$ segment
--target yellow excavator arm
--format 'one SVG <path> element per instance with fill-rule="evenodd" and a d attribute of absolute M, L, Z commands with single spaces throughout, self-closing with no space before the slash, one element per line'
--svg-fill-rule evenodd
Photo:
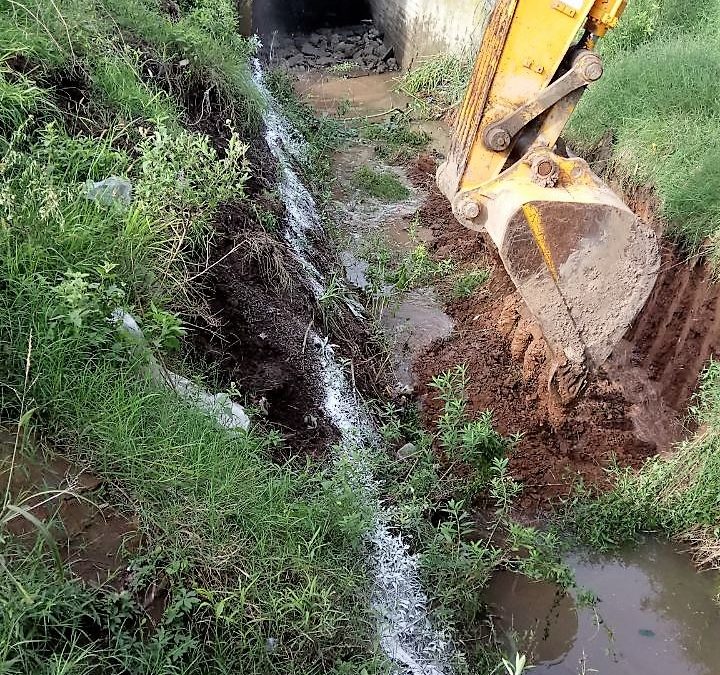
<path fill-rule="evenodd" d="M 594 51 L 596 41 L 618 22 L 627 0 L 499 0 L 486 28 L 467 92 L 456 121 L 452 144 L 447 160 L 438 170 L 438 185 L 451 202 L 456 218 L 468 228 L 486 232 L 493 241 L 508 272 L 557 357 L 558 364 L 575 373 L 604 362 L 644 304 L 655 283 L 660 263 L 656 234 L 637 219 L 620 198 L 595 175 L 583 159 L 565 156 L 557 147 L 558 139 L 586 87 L 603 75 L 602 61 Z"/>

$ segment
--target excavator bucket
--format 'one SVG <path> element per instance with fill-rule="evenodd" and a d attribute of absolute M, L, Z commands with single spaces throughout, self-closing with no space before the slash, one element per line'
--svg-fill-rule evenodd
<path fill-rule="evenodd" d="M 604 362 L 642 308 L 654 286 L 660 266 L 657 237 L 589 167 L 585 160 L 556 152 L 557 140 L 585 88 L 602 75 L 602 63 L 592 49 L 598 36 L 616 23 L 625 3 L 621 0 L 567 0 L 563 2 L 532 0 L 499 0 L 487 26 L 467 95 L 459 113 L 449 156 L 438 172 L 438 185 L 451 201 L 457 219 L 471 229 L 485 232 L 495 245 L 507 271 L 557 357 L 557 363 L 575 374 Z M 579 43 L 572 43 L 582 27 L 586 33 Z"/>

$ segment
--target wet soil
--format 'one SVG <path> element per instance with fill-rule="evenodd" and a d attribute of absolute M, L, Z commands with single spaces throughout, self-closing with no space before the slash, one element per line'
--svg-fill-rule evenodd
<path fill-rule="evenodd" d="M 8 521 L 7 530 L 31 547 L 40 535 L 36 524 L 23 513 L 35 518 L 48 527 L 54 538 L 63 560 L 73 574 L 89 583 L 100 584 L 107 582 L 118 588 L 123 584 L 118 573 L 140 546 L 141 538 L 137 519 L 118 512 L 104 502 L 102 481 L 91 473 L 56 454 L 41 451 L 39 444 L 19 440 L 9 488 L 10 503 L 23 509 Z M 0 484 L 6 487 L 16 443 L 15 433 L 0 429 Z"/>
<path fill-rule="evenodd" d="M 318 380 L 316 360 L 305 336 L 322 321 L 299 274 L 299 267 L 287 245 L 261 228 L 246 204 L 225 206 L 216 222 L 216 240 L 209 257 L 209 271 L 204 284 L 204 299 L 207 304 L 207 314 L 197 317 L 195 344 L 197 352 L 214 367 L 223 386 L 234 384 L 247 397 L 241 403 L 254 405 L 283 435 L 287 444 L 286 453 L 319 454 L 339 438 L 337 432 L 325 419 L 321 411 L 322 394 Z"/>
<path fill-rule="evenodd" d="M 461 265 L 470 263 L 488 265 L 493 271 L 489 287 L 467 300 L 450 301 L 446 309 L 457 325 L 452 335 L 431 345 L 417 360 L 415 370 L 418 383 L 429 382 L 434 376 L 462 362 L 467 365 L 470 384 L 467 392 L 472 410 L 492 409 L 497 427 L 504 433 L 522 433 L 522 437 L 509 462 L 513 476 L 525 485 L 519 509 L 528 514 L 540 513 L 570 494 L 578 479 L 599 489 L 608 485 L 607 469 L 616 464 L 638 468 L 649 456 L 670 450 L 686 431 L 686 407 L 706 358 L 720 351 L 720 319 L 716 310 L 720 289 L 713 286 L 703 266 L 683 263 L 669 247 L 664 251 L 662 271 L 655 291 L 623 342 L 617 348 L 602 371 L 591 376 L 585 395 L 572 407 L 561 407 L 547 388 L 550 363 L 548 352 L 537 325 L 531 320 L 493 249 L 478 235 L 457 224 L 444 197 L 433 187 L 434 162 L 425 156 L 411 174 L 430 194 L 420 211 L 420 222 L 434 230 L 434 254 L 438 259 L 450 256 Z M 440 405 L 429 388 L 421 386 L 419 392 L 428 424 L 439 416 Z"/>
<path fill-rule="evenodd" d="M 342 301 L 334 304 L 331 311 L 323 313 L 309 285 L 296 253 L 283 236 L 286 219 L 285 207 L 275 195 L 276 163 L 262 139 L 256 139 L 251 151 L 252 176 L 246 187 L 246 199 L 222 206 L 214 224 L 214 240 L 201 265 L 201 310 L 192 319 L 195 356 L 216 372 L 219 388 L 229 388 L 234 384 L 244 397 L 239 403 L 255 407 L 254 421 L 265 421 L 281 432 L 285 442 L 276 459 L 280 461 L 299 455 L 323 455 L 339 438 L 338 432 L 326 418 L 323 408 L 325 394 L 318 368 L 316 348 L 308 336 L 317 333 L 353 363 L 353 381 L 358 390 L 374 398 L 386 385 L 386 376 L 374 366 L 380 350 L 368 333 L 368 328 Z M 323 233 L 311 234 L 313 255 L 312 264 L 328 278 L 334 273 L 335 255 Z M 275 229 L 261 222 L 261 214 L 274 215 Z"/>

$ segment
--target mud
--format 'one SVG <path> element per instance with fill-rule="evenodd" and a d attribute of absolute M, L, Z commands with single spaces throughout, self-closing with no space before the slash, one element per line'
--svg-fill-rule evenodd
<path fill-rule="evenodd" d="M 216 223 L 216 243 L 210 254 L 210 269 L 204 285 L 207 314 L 197 317 L 196 349 L 217 371 L 220 384 L 229 388 L 233 382 L 248 400 L 240 402 L 254 406 L 267 421 L 279 428 L 292 452 L 315 454 L 322 452 L 340 437 L 321 413 L 321 396 L 312 345 L 308 345 L 305 338 L 312 326 L 321 325 L 310 296 L 298 274 L 298 267 L 288 247 L 259 228 L 244 205 L 226 205 Z"/>
<path fill-rule="evenodd" d="M 402 385 L 412 388 L 417 384 L 413 372 L 413 363 L 417 355 L 436 340 L 442 339 L 450 335 L 453 329 L 453 322 L 443 309 L 443 305 L 433 288 L 422 288 L 409 291 L 399 303 L 386 308 L 381 317 L 381 323 L 391 341 L 394 372 L 395 379 Z"/>
<path fill-rule="evenodd" d="M 323 455 L 340 437 L 323 410 L 324 395 L 312 336 L 318 335 L 334 349 L 338 349 L 353 366 L 353 384 L 362 392 L 374 398 L 387 386 L 386 375 L 375 365 L 381 349 L 369 336 L 367 327 L 349 304 L 340 301 L 323 311 L 304 265 L 329 279 L 335 272 L 332 245 L 323 232 L 286 233 L 293 205 L 283 203 L 278 196 L 278 166 L 264 138 L 256 138 L 249 151 L 253 170 L 244 199 L 222 206 L 214 224 L 214 238 L 210 250 L 205 253 L 198 272 L 201 296 L 197 313 L 192 319 L 195 357 L 215 372 L 219 389 L 236 387 L 242 397 L 238 402 L 254 409 L 253 422 L 268 423 L 281 432 L 285 442 L 275 458 L 280 462 L 297 455 Z M 291 242 L 293 236 L 308 240 L 302 253 Z M 275 225 L 261 222 L 262 213 L 271 217 Z"/>
<path fill-rule="evenodd" d="M 638 319 L 600 372 L 591 376 L 585 395 L 572 407 L 563 407 L 547 387 L 550 359 L 539 328 L 531 321 L 493 249 L 481 237 L 456 223 L 444 197 L 434 188 L 432 177 L 435 163 L 424 157 L 412 173 L 414 180 L 430 193 L 420 212 L 420 222 L 434 230 L 434 253 L 438 259 L 450 256 L 461 265 L 471 263 L 488 265 L 494 271 L 486 292 L 466 300 L 450 301 L 446 309 L 456 326 L 452 336 L 432 344 L 415 363 L 415 375 L 421 384 L 461 362 L 467 365 L 470 382 L 468 394 L 472 410 L 492 409 L 496 424 L 503 433 L 522 433 L 522 437 L 510 460 L 511 473 L 526 486 L 519 507 L 525 513 L 539 514 L 570 494 L 577 479 L 601 489 L 608 484 L 606 470 L 615 464 L 637 468 L 653 454 L 666 452 L 687 432 L 686 408 L 707 357 L 720 351 L 720 319 L 716 310 L 720 291 L 710 283 L 709 273 L 699 264 L 684 264 L 671 249 L 665 248 L 659 281 Z M 438 417 L 440 406 L 431 389 L 424 387 L 419 391 L 428 424 Z"/>
<path fill-rule="evenodd" d="M 103 495 L 103 485 L 101 480 L 81 467 L 72 464 L 60 455 L 41 451 L 41 444 L 20 441 L 9 487 L 10 503 L 18 506 L 45 525 L 53 535 L 63 560 L 73 574 L 89 583 L 100 584 L 108 582 L 119 589 L 122 584 L 118 573 L 140 546 L 141 538 L 137 519 L 121 513 L 106 504 Z M 16 439 L 13 433 L 0 429 L 0 485 L 7 485 Z M 7 523 L 8 531 L 31 547 L 39 536 L 37 526 L 19 513 Z"/>

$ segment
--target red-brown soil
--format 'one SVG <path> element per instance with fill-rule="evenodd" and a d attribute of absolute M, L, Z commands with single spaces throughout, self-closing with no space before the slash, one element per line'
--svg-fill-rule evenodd
<path fill-rule="evenodd" d="M 648 456 L 670 450 L 672 443 L 682 436 L 686 408 L 706 359 L 720 352 L 720 314 L 717 310 L 720 288 L 713 284 L 703 264 L 682 262 L 668 245 L 663 252 L 663 264 L 657 286 L 631 330 L 601 371 L 590 376 L 586 394 L 571 407 L 561 407 L 547 388 L 550 360 L 539 329 L 530 318 L 493 249 L 480 236 L 456 223 L 446 200 L 433 185 L 434 163 L 425 158 L 411 172 L 413 179 L 430 191 L 420 215 L 421 223 L 432 228 L 435 235 L 434 252 L 438 258 L 452 257 L 459 265 L 488 265 L 494 270 L 488 286 L 467 300 L 450 301 L 447 310 L 457 324 L 451 337 L 433 344 L 418 359 L 415 366 L 418 382 L 425 383 L 438 374 L 462 362 L 467 365 L 470 382 L 467 393 L 472 411 L 491 409 L 500 432 L 523 434 L 510 460 L 511 473 L 525 485 L 520 507 L 528 515 L 549 508 L 570 493 L 576 480 L 601 488 L 607 484 L 607 469 L 615 463 L 638 468 Z M 428 423 L 437 418 L 440 407 L 431 388 L 421 385 L 419 392 Z"/>

